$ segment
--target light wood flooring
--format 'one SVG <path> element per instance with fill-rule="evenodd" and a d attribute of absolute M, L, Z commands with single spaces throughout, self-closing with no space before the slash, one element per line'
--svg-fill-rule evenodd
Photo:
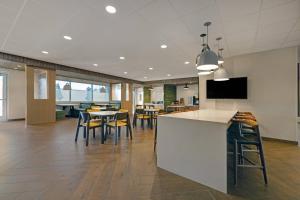
<path fill-rule="evenodd" d="M 239 174 L 239 184 L 235 187 L 230 187 L 228 195 L 216 191 L 202 185 L 178 176 L 156 167 L 156 159 L 153 150 L 153 132 L 147 128 L 143 131 L 140 127 L 134 130 L 133 141 L 128 141 L 123 133 L 118 146 L 113 146 L 111 137 L 105 145 L 100 144 L 99 132 L 96 139 L 91 138 L 89 147 L 85 147 L 81 133 L 78 143 L 73 142 L 76 125 L 76 119 L 66 119 L 53 124 L 25 127 L 24 121 L 20 121 L 0 123 L 0 200 L 32 200 L 39 199 L 46 200 L 81 199 L 114 200 L 118 199 L 127 200 L 144 200 L 148 199 L 159 200 L 202 200 L 245 199 L 300 200 L 300 149 L 295 145 L 283 143 L 266 141 L 264 143 L 270 184 L 265 187 L 260 171 L 255 169 L 249 169 L 241 170 Z"/>

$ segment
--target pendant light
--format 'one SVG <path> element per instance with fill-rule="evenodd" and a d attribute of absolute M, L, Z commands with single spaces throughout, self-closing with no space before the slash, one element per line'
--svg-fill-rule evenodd
<path fill-rule="evenodd" d="M 213 70 L 218 68 L 218 57 L 216 53 L 211 50 L 210 49 L 208 43 L 208 26 L 212 25 L 211 24 L 211 22 L 207 22 L 203 25 L 207 27 L 207 35 L 206 33 L 207 39 L 206 37 L 207 41 L 205 46 L 202 50 L 201 54 L 198 55 L 196 59 L 196 65 L 198 70 Z"/>
<path fill-rule="evenodd" d="M 198 74 L 199 76 L 208 75 L 214 72 L 210 70 L 209 71 L 205 71 L 201 70 L 197 72 L 199 73 Z"/>
<path fill-rule="evenodd" d="M 71 86 L 69 82 L 68 82 L 63 86 L 63 90 L 71 90 Z"/>
<path fill-rule="evenodd" d="M 189 89 L 188 84 L 185 84 L 184 89 Z"/>
<path fill-rule="evenodd" d="M 106 93 L 106 89 L 105 86 L 102 86 L 100 89 L 100 93 Z"/>
<path fill-rule="evenodd" d="M 214 81 L 225 81 L 229 80 L 228 74 L 223 65 L 221 64 L 219 68 L 219 69 L 214 72 Z"/>
<path fill-rule="evenodd" d="M 216 38 L 216 39 L 218 43 L 218 64 L 223 64 L 224 62 L 224 58 L 223 60 L 222 54 L 223 48 L 220 48 L 220 44 L 219 46 L 220 41 L 222 38 L 223 37 L 220 37 Z"/>

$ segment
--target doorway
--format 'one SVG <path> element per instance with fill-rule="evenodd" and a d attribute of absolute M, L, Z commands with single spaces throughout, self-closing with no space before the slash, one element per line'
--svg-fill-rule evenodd
<path fill-rule="evenodd" d="M 7 119 L 7 75 L 5 74 L 0 73 L 0 121 L 6 121 Z"/>

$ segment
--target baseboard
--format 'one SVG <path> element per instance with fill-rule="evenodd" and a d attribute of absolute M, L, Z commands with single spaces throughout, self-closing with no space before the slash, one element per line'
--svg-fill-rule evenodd
<path fill-rule="evenodd" d="M 297 141 L 293 141 L 281 139 L 266 137 L 262 137 L 263 140 L 268 141 L 274 141 L 286 143 L 297 145 L 298 145 L 298 142 Z"/>
<path fill-rule="evenodd" d="M 16 119 L 9 119 L 6 121 L 22 121 L 26 119 L 24 118 L 20 118 Z"/>

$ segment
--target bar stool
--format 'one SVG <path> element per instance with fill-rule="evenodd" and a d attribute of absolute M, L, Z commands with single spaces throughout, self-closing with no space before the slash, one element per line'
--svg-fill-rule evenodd
<path fill-rule="evenodd" d="M 233 145 L 233 158 L 234 184 L 237 185 L 237 172 L 239 167 L 244 167 L 258 168 L 262 170 L 265 184 L 269 183 L 268 182 L 267 177 L 266 167 L 263 150 L 262 141 L 260 134 L 259 127 L 256 121 L 249 119 L 242 119 L 234 118 L 232 121 L 232 125 L 229 129 L 229 143 Z M 258 153 L 260 160 L 260 166 L 246 157 L 245 154 L 247 152 L 253 152 Z M 254 150 L 248 147 L 251 146 L 255 146 L 257 150 Z M 245 161 L 249 163 L 250 164 L 245 164 Z M 243 128 L 246 124 L 247 128 Z"/>

